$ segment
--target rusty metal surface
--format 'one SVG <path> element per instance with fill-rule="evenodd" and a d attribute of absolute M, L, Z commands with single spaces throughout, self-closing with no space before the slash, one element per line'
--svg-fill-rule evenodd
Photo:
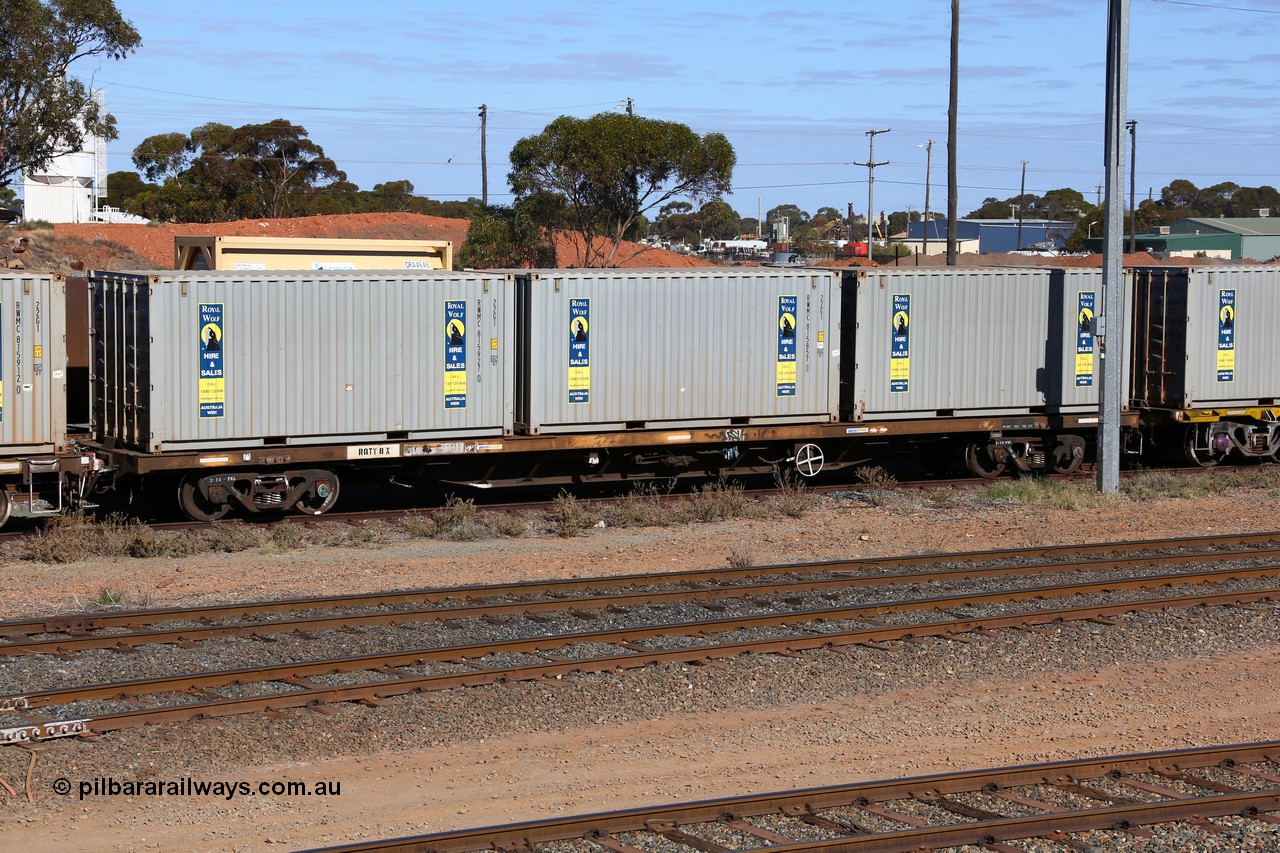
<path fill-rule="evenodd" d="M 967 569 L 785 581 L 712 588 L 660 590 L 564 598 L 407 609 L 390 612 L 314 616 L 265 622 L 255 621 L 162 630 L 143 629 L 131 634 L 79 635 L 93 627 L 84 621 L 64 623 L 62 628 L 52 628 L 49 622 L 35 623 L 37 632 L 72 632 L 70 637 L 0 643 L 0 656 L 39 653 L 63 654 L 90 649 L 131 647 L 150 644 L 183 643 L 233 636 L 259 636 L 361 626 L 464 619 L 487 619 L 555 612 L 589 612 L 594 610 L 803 593 L 817 591 L 997 577 L 1020 577 L 1051 572 L 1058 574 L 1103 570 L 1131 563 L 1127 560 L 1107 560 L 1095 562 Z M 1215 583 L 1280 574 L 1280 564 L 1250 569 L 1214 570 L 1081 583 L 1073 586 L 1041 587 L 1023 591 L 961 595 L 921 600 L 917 606 L 903 602 L 855 607 L 839 619 L 877 613 L 1018 600 L 1043 594 L 1065 595 L 1166 585 Z M 1142 560 L 1146 566 L 1223 559 L 1221 554 L 1169 555 Z M 107 617 L 112 625 L 139 628 L 145 621 L 162 621 L 144 611 Z M 207 618 L 207 607 L 186 611 L 167 611 L 162 620 Z M 398 593 L 372 603 L 367 596 L 356 597 L 364 604 L 375 603 L 381 605 L 413 601 L 414 593 Z M 256 605 L 259 613 L 313 608 L 320 599 L 313 599 L 309 605 Z M 1280 548 L 1233 554 L 1232 559 L 1280 556 Z M 0 635 L 12 626 L 0 624 Z M 333 607 L 336 599 L 329 599 L 324 606 Z M 672 583 L 688 583 L 677 576 Z"/>
<path fill-rule="evenodd" d="M 832 586 L 855 586 L 1001 576 L 1022 576 L 1048 572 L 1063 574 L 1138 565 L 1147 566 L 1220 560 L 1266 559 L 1280 554 L 1280 532 L 1183 538 L 968 552 L 825 561 L 770 566 L 732 567 L 666 573 L 659 576 L 644 573 L 546 581 L 389 591 L 352 595 L 297 598 L 218 605 L 76 614 L 0 621 L 0 637 L 69 632 L 83 632 L 123 626 L 139 626 L 177 620 L 203 621 L 305 610 L 387 606 L 510 597 L 560 596 L 601 589 L 670 584 L 686 585 L 719 584 L 771 576 L 796 578 L 810 575 L 906 568 L 914 571 L 831 580 Z M 1017 559 L 1055 558 L 1177 549 L 1178 553 L 1058 562 L 1043 562 L 1004 567 L 981 566 L 924 572 L 918 570 L 941 563 L 986 563 Z M 813 581 L 792 581 L 746 587 L 688 591 L 688 601 L 704 595 L 725 596 L 752 594 L 764 588 L 812 587 Z M 1212 550 L 1188 554 L 1187 549 L 1219 549 L 1260 546 L 1238 551 Z M 572 606 L 583 606 L 582 599 L 574 599 Z"/>
<path fill-rule="evenodd" d="M 529 849 L 538 844 L 585 839 L 615 852 L 625 847 L 610 836 L 623 833 L 687 834 L 679 829 L 705 823 L 740 827 L 746 818 L 768 816 L 793 817 L 842 836 L 830 839 L 769 845 L 777 853 L 856 851 L 911 851 L 975 844 L 989 846 L 1001 841 L 1041 837 L 1074 847 L 1066 833 L 1128 827 L 1229 815 L 1259 816 L 1280 806 L 1280 790 L 1214 792 L 1207 786 L 1201 786 L 1207 795 L 1087 809 L 1059 810 L 1022 817 L 995 815 L 970 822 L 919 826 L 900 831 L 859 834 L 849 825 L 823 817 L 822 811 L 840 807 L 877 808 L 876 804 L 901 800 L 933 803 L 947 809 L 946 795 L 987 790 L 1002 793 L 1011 788 L 1111 776 L 1123 781 L 1128 774 L 1164 772 L 1275 761 L 1280 742 L 1259 743 L 1077 760 L 814 788 L 633 809 L 326 847 L 323 853 L 371 853 L 375 851 L 429 851 L 435 853 Z"/>
<path fill-rule="evenodd" d="M 252 682 L 290 682 L 302 689 L 250 698 L 201 700 L 175 707 L 147 708 L 100 715 L 85 720 L 90 731 L 97 733 L 134 726 L 212 716 L 294 708 L 330 702 L 377 699 L 395 695 L 513 681 L 530 681 L 567 675 L 633 669 L 657 663 L 695 663 L 747 654 L 788 653 L 834 646 L 878 643 L 909 638 L 946 638 L 965 633 L 1104 618 L 1139 611 L 1234 605 L 1280 599 L 1280 587 L 1218 594 L 1149 599 L 1071 608 L 1018 612 L 989 617 L 954 619 L 918 624 L 816 634 L 811 623 L 895 610 L 895 605 L 883 603 L 853 608 L 838 608 L 539 637 L 511 641 L 425 649 L 32 692 L 18 696 L 0 697 L 0 701 L 35 709 L 97 699 L 123 699 L 173 691 L 200 692 L 221 685 Z M 333 673 L 378 670 L 438 661 L 468 662 L 492 654 L 532 654 L 546 656 L 548 650 L 584 643 L 625 647 L 651 637 L 692 636 L 743 628 L 774 627 L 804 622 L 809 633 L 799 636 L 703 645 L 692 648 L 658 651 L 633 649 L 632 653 L 425 676 L 402 673 L 373 683 L 336 687 L 310 685 L 298 679 Z M 942 602 L 968 602 L 997 599 L 986 595 L 904 602 L 901 610 L 935 609 Z M 33 725 L 0 730 L 0 743 L 22 743 L 40 733 Z M 1015 591 L 1011 598 L 1045 598 L 1047 588 Z M 1075 592 L 1088 585 L 1076 585 L 1063 588 Z"/>

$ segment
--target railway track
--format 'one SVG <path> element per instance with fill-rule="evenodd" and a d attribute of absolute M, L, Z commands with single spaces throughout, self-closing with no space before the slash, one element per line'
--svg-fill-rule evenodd
<path fill-rule="evenodd" d="M 328 847 L 322 853 L 468 853 L 494 850 L 530 853 L 541 850 L 624 853 L 675 849 L 719 853 L 767 848 L 778 853 L 838 853 L 936 850 L 971 845 L 999 853 L 1022 853 L 1007 842 L 1038 839 L 1057 849 L 1086 851 L 1112 848 L 1115 836 L 1153 837 L 1152 825 L 1174 823 L 1182 849 L 1227 849 L 1242 824 L 1280 824 L 1280 774 L 1280 741 L 1249 744 L 1066 761 L 700 801 Z"/>
<path fill-rule="evenodd" d="M 656 664 L 696 664 L 748 654 L 792 654 L 821 648 L 883 647 L 887 643 L 935 638 L 947 639 L 1082 620 L 1106 622 L 1129 613 L 1209 606 L 1255 606 L 1280 599 L 1280 588 L 1262 583 L 1280 573 L 1280 567 L 1269 564 L 977 591 L 814 607 L 813 593 L 829 594 L 837 587 L 893 587 L 920 580 L 921 574 L 899 573 L 889 576 L 833 577 L 828 569 L 815 578 L 722 588 L 626 589 L 627 582 L 654 584 L 653 576 L 599 579 L 593 583 L 625 587 L 619 594 L 532 601 L 500 601 L 440 608 L 429 617 L 443 623 L 438 632 L 463 631 L 462 619 L 477 626 L 469 640 L 373 653 L 170 674 L 105 683 L 53 687 L 0 697 L 0 716 L 18 724 L 0 723 L 0 743 L 21 743 L 48 738 L 99 733 L 147 724 L 242 713 L 266 713 L 352 700 L 374 705 L 389 697 L 445 689 L 636 669 Z M 990 571 L 990 577 L 1037 575 L 1045 566 L 992 567 L 979 565 L 934 573 L 968 580 Z M 700 616 L 676 621 L 649 600 L 668 594 L 672 601 L 696 603 Z M 305 617 L 295 631 L 350 626 L 350 616 Z M 1205 584 L 1230 584 L 1234 589 L 1160 597 L 1155 592 Z M 742 598 L 748 605 L 734 615 L 705 614 L 729 598 Z M 134 637 L 181 644 L 183 635 L 152 631 Z M 1155 556 L 1155 566 L 1172 561 L 1199 562 L 1195 554 Z M 761 574 L 761 568 L 693 573 L 704 576 Z M 129 647 L 109 636 L 84 638 L 89 645 Z M 1082 563 L 1061 563 L 1052 570 L 1071 574 L 1089 570 Z M 1124 545 L 1109 545 L 1105 562 L 1123 561 Z M 1230 551 L 1215 558 L 1234 561 L 1255 551 Z M 978 563 L 1019 552 L 983 552 Z M 405 621 L 405 614 L 376 614 L 378 620 Z M 516 586 L 471 588 L 471 592 L 522 589 Z M 484 637 L 486 625 L 504 635 L 499 641 Z M 580 631 L 584 620 L 603 624 L 599 630 Z M 902 560 L 957 560 L 953 554 Z M 275 629 L 258 625 L 260 636 Z"/>
<path fill-rule="evenodd" d="M 788 566 L 719 569 L 651 575 L 304 598 L 234 605 L 117 612 L 0 622 L 0 657 L 40 653 L 66 655 L 91 649 L 125 649 L 154 644 L 188 645 L 199 641 L 230 637 L 259 637 L 289 633 L 468 619 L 493 620 L 561 613 L 573 614 L 697 602 L 714 608 L 713 602 L 742 598 L 780 611 L 814 593 L 837 599 L 836 592 L 860 589 L 1044 576 L 1063 577 L 1223 561 L 1244 562 L 1280 560 L 1280 546 L 1223 551 L 1220 547 L 1188 554 L 1186 544 L 1171 545 L 1181 552 L 1118 557 L 1110 544 L 1099 549 L 1105 556 L 1066 562 L 1035 561 L 993 566 L 989 562 L 1009 559 L 1010 552 L 985 552 L 949 556 L 945 568 L 928 571 L 939 555 L 878 560 L 830 561 Z M 1246 576 L 1239 572 L 1206 571 L 1114 578 L 1077 585 L 1083 591 L 1168 584 L 1212 583 Z M 1258 578 L 1280 572 L 1269 563 L 1254 570 Z M 1242 546 L 1241 537 L 1222 537 L 1223 546 Z M 967 592 L 954 600 L 976 602 L 984 599 Z"/>

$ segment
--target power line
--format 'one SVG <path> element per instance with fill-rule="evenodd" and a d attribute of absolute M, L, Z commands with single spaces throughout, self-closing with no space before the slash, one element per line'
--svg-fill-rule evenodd
<path fill-rule="evenodd" d="M 1187 0 L 1152 0 L 1152 2 L 1158 2 L 1193 7 L 1219 10 L 1269 14 L 1280 14 L 1280 10 L 1228 6 L 1224 5 L 1190 2 Z"/>

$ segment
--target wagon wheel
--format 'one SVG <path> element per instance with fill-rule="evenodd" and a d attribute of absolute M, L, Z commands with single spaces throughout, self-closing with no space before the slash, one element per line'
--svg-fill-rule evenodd
<path fill-rule="evenodd" d="M 806 443 L 797 449 L 794 459 L 794 464 L 798 473 L 807 478 L 815 476 L 822 470 L 824 462 L 824 453 L 817 444 Z"/>
<path fill-rule="evenodd" d="M 1222 451 L 1215 450 L 1211 445 L 1208 425 L 1201 425 L 1190 426 L 1187 431 L 1184 443 L 1184 450 L 1189 461 L 1204 468 L 1214 468 L 1226 459 L 1227 453 Z"/>
<path fill-rule="evenodd" d="M 329 473 L 326 478 L 318 479 L 313 488 L 304 494 L 294 506 L 302 514 L 318 516 L 330 510 L 337 501 L 339 492 L 339 482 L 337 476 Z"/>
<path fill-rule="evenodd" d="M 1053 471 L 1060 474 L 1071 474 L 1076 472 L 1081 468 L 1084 456 L 1083 448 L 1077 447 L 1060 447 L 1054 452 Z"/>
<path fill-rule="evenodd" d="M 998 461 L 993 458 L 985 445 L 978 442 L 972 442 L 967 447 L 965 453 L 965 463 L 968 470 L 976 476 L 986 479 L 992 479 L 1000 476 L 1006 469 L 1006 462 L 1002 460 Z"/>
<path fill-rule="evenodd" d="M 10 519 L 12 509 L 12 503 L 10 495 L 7 489 L 0 487 L 0 528 Z"/>
<path fill-rule="evenodd" d="M 227 515 L 231 508 L 230 503 L 215 503 L 208 500 L 201 494 L 198 484 L 198 475 L 192 474 L 183 478 L 179 488 L 179 504 L 184 513 L 193 520 L 197 521 L 210 522 L 218 520 Z"/>

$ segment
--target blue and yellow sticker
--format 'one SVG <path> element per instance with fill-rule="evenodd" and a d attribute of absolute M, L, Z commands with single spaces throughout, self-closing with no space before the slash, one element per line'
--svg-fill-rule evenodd
<path fill-rule="evenodd" d="M 905 393 L 909 391 L 910 371 L 911 296 L 907 294 L 893 294 L 892 299 L 890 370 L 890 393 Z"/>
<path fill-rule="evenodd" d="M 568 401 L 571 404 L 584 404 L 590 401 L 590 299 L 571 299 L 569 301 Z"/>
<path fill-rule="evenodd" d="M 443 384 L 445 409 L 465 409 L 467 402 L 467 365 L 466 361 L 467 305 L 465 300 L 445 300 L 444 305 L 444 369 Z"/>
<path fill-rule="evenodd" d="M 225 378 L 224 363 L 225 335 L 223 303 L 199 303 L 198 308 L 199 318 L 199 392 L 199 418 L 221 418 L 225 416 Z"/>
<path fill-rule="evenodd" d="M 1078 292 L 1077 330 L 1075 368 L 1075 387 L 1092 387 L 1094 380 L 1096 298 L 1094 291 Z"/>
<path fill-rule="evenodd" d="M 795 295 L 779 296 L 777 329 L 778 339 L 775 384 L 775 395 L 779 397 L 796 396 L 797 362 L 797 313 L 798 299 Z"/>
<path fill-rule="evenodd" d="M 1233 382 L 1235 377 L 1235 357 L 1237 316 L 1236 293 L 1234 289 L 1220 291 L 1218 315 L 1217 382 Z"/>

